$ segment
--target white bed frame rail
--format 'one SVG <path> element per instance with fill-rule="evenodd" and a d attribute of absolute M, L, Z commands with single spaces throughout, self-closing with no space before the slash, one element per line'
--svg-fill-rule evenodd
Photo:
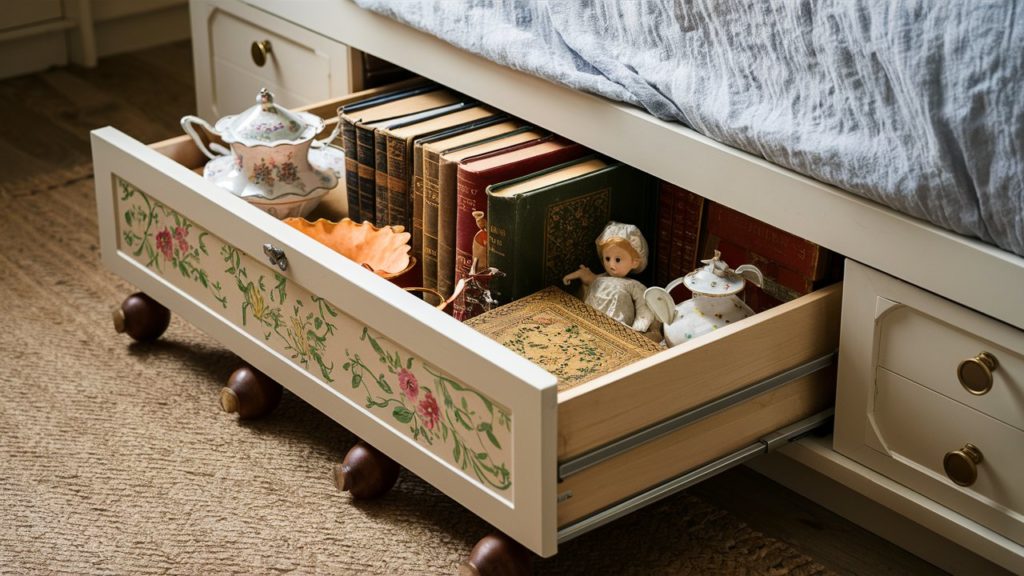
<path fill-rule="evenodd" d="M 709 139 L 679 124 L 662 121 L 637 108 L 585 94 L 497 64 L 457 48 L 437 38 L 358 7 L 350 0 L 245 0 L 251 4 L 321 34 L 394 63 L 717 202 L 740 211 L 1016 327 L 1024 329 L 1024 258 L 971 238 L 963 237 Z"/>

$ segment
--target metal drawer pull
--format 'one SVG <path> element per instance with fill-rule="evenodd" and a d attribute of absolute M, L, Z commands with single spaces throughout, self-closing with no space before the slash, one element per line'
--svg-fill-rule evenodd
<path fill-rule="evenodd" d="M 991 390 L 993 383 L 993 371 L 998 368 L 998 361 L 993 355 L 987 352 L 981 352 L 975 357 L 961 362 L 957 369 L 957 376 L 962 386 L 970 393 L 974 395 L 984 395 Z"/>
<path fill-rule="evenodd" d="M 254 41 L 251 46 L 251 54 L 254 64 L 258 67 L 262 67 L 266 64 L 268 57 L 272 52 L 272 47 L 269 40 L 264 40 L 260 41 Z"/>
<path fill-rule="evenodd" d="M 947 475 L 952 481 L 961 486 L 970 486 L 977 480 L 978 466 L 983 460 L 983 456 L 980 450 L 972 444 L 966 443 L 962 448 L 946 453 L 943 462 L 943 468 Z"/>
<path fill-rule="evenodd" d="M 288 260 L 283 250 L 274 246 L 269 243 L 263 245 L 263 250 L 268 259 L 271 264 L 276 266 L 283 271 L 287 270 L 288 266 Z"/>

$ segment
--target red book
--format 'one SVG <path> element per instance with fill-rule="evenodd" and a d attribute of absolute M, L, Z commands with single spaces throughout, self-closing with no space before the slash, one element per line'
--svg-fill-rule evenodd
<path fill-rule="evenodd" d="M 671 199 L 671 228 L 668 235 L 668 267 L 665 282 L 658 285 L 665 286 L 670 282 L 689 273 L 699 266 L 701 233 L 706 201 L 703 197 L 667 182 L 662 182 L 660 189 L 662 198 L 667 197 Z M 671 293 L 677 303 L 692 297 L 689 291 L 681 284 Z M 659 214 L 659 226 L 664 222 L 663 215 Z M 662 236 L 659 229 L 658 237 L 660 242 Z M 660 244 L 657 249 L 663 250 Z"/>
<path fill-rule="evenodd" d="M 456 282 L 468 273 L 472 265 L 474 237 L 482 230 L 478 223 L 486 218 L 487 202 L 486 188 L 490 185 L 513 179 L 581 157 L 590 151 L 580 145 L 557 136 L 547 136 L 532 141 L 463 159 L 457 168 L 457 192 L 455 272 Z M 465 320 L 465 311 L 456 305 L 452 313 L 457 319 Z"/>
<path fill-rule="evenodd" d="M 713 235 L 749 250 L 798 274 L 803 278 L 813 281 L 822 279 L 829 269 L 830 252 L 813 243 L 719 204 L 713 203 L 708 207 L 707 222 L 707 235 Z M 743 263 L 741 261 L 735 264 L 728 262 L 732 267 Z"/>

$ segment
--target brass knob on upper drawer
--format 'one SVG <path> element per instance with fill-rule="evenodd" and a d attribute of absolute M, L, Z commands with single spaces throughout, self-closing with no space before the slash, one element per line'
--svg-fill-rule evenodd
<path fill-rule="evenodd" d="M 269 40 L 264 40 L 260 41 L 254 41 L 251 46 L 251 54 L 254 64 L 258 67 L 262 67 L 266 64 L 268 56 L 272 53 L 272 47 Z"/>
<path fill-rule="evenodd" d="M 970 486 L 976 481 L 978 473 L 978 466 L 983 460 L 983 456 L 980 450 L 972 444 L 966 443 L 962 448 L 946 453 L 943 462 L 943 468 L 947 475 L 952 481 L 961 486 Z"/>
<path fill-rule="evenodd" d="M 961 362 L 957 369 L 957 376 L 962 386 L 970 393 L 974 395 L 983 395 L 991 390 L 993 383 L 993 372 L 998 366 L 998 361 L 993 355 L 987 352 L 981 352 L 975 357 Z"/>

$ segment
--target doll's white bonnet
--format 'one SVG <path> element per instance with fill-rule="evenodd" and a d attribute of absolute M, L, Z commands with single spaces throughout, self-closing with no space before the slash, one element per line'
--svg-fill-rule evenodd
<path fill-rule="evenodd" d="M 600 257 L 602 251 L 602 247 L 608 243 L 617 239 L 625 240 L 633 249 L 637 253 L 639 260 L 639 265 L 633 270 L 636 272 L 642 272 L 646 267 L 648 259 L 648 245 L 643 235 L 637 226 L 629 224 L 610 221 L 596 240 L 597 249 Z"/>

